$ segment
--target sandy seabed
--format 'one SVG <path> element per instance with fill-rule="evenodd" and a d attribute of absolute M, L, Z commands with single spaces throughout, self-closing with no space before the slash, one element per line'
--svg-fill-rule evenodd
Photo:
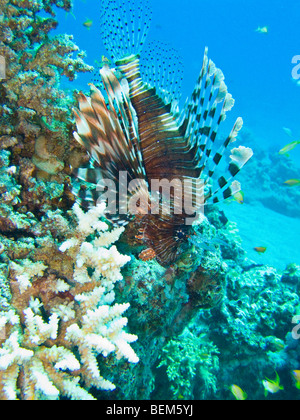
<path fill-rule="evenodd" d="M 249 204 L 239 204 L 233 202 L 227 205 L 223 205 L 222 208 L 229 220 L 236 222 L 242 242 L 242 247 L 246 252 L 248 258 L 260 264 L 264 264 L 272 266 L 279 270 L 284 270 L 288 264 L 293 263 L 300 265 L 300 208 L 299 211 L 299 218 L 294 218 L 283 215 L 265 207 L 261 203 Z M 268 248 L 264 254 L 259 254 L 252 248 L 261 246 Z"/>

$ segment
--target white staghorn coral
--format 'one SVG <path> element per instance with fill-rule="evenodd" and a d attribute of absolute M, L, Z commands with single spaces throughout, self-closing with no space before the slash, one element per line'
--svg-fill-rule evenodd
<path fill-rule="evenodd" d="M 64 390 L 63 383 L 66 379 L 63 370 L 75 371 L 80 369 L 80 364 L 72 352 L 65 347 L 53 345 L 49 348 L 43 345 L 49 338 L 56 339 L 57 335 L 58 319 L 56 315 L 52 316 L 48 323 L 45 323 L 40 316 L 34 315 L 31 309 L 27 308 L 25 315 L 25 325 L 23 326 L 18 315 L 11 310 L 10 313 L 14 320 L 14 326 L 11 330 L 9 336 L 4 342 L 0 350 L 0 381 L 1 399 L 56 399 L 61 395 L 67 394 Z M 85 392 L 86 397 L 90 396 L 85 390 L 81 390 L 77 380 L 68 374 L 68 382 L 73 382 L 73 388 L 81 394 Z M 5 313 L 0 316 L 0 322 L 7 324 L 9 328 L 11 325 L 8 318 Z M 20 379 L 23 384 L 19 389 L 18 385 Z M 69 397 L 77 398 L 75 393 Z M 20 333 L 23 329 L 24 334 Z"/>
<path fill-rule="evenodd" d="M 55 313 L 50 316 L 48 323 L 44 322 L 43 318 L 39 315 L 34 314 L 31 308 L 28 308 L 23 311 L 23 313 L 25 316 L 25 322 L 26 326 L 25 335 L 29 343 L 35 346 L 44 343 L 48 339 L 56 339 L 57 335 L 58 326 L 59 318 Z"/>
<path fill-rule="evenodd" d="M 31 279 L 35 276 L 41 276 L 46 268 L 47 268 L 44 264 L 39 262 L 35 263 L 31 262 L 30 260 L 26 259 L 25 261 L 24 259 L 22 265 L 18 264 L 14 262 L 11 262 L 10 267 L 10 268 L 16 272 L 16 278 L 18 282 L 20 291 L 22 293 L 29 287 L 31 286 Z"/>
<path fill-rule="evenodd" d="M 102 378 L 97 367 L 96 355 L 101 354 L 105 357 L 112 352 L 116 352 L 117 357 L 123 356 L 133 363 L 138 363 L 138 358 L 128 343 L 135 341 L 137 336 L 125 333 L 122 328 L 127 324 L 127 318 L 121 317 L 130 304 L 111 304 L 114 300 L 113 284 L 122 279 L 120 268 L 129 261 L 130 257 L 121 255 L 114 245 L 107 249 L 112 243 L 118 239 L 124 228 L 119 228 L 107 233 L 108 227 L 107 223 L 98 220 L 103 214 L 105 208 L 102 204 L 95 207 L 85 214 L 75 203 L 74 210 L 79 220 L 77 232 L 77 239 L 63 243 L 59 250 L 73 254 L 76 249 L 76 266 L 74 270 L 74 279 L 78 284 L 95 283 L 95 287 L 91 291 L 76 295 L 75 300 L 85 312 L 81 319 L 80 326 L 76 323 L 69 326 L 66 331 L 66 338 L 78 347 L 82 362 L 86 366 L 85 381 L 89 386 L 110 390 L 116 388 L 112 383 Z M 90 242 L 85 241 L 86 237 L 93 233 L 96 237 Z M 88 275 L 88 268 L 93 270 L 92 274 Z M 102 231 L 106 233 L 99 236 Z"/>
<path fill-rule="evenodd" d="M 130 345 L 138 336 L 123 331 L 128 321 L 123 315 L 130 303 L 115 303 L 114 283 L 122 279 L 120 268 L 129 261 L 130 257 L 121 255 L 113 244 L 119 237 L 124 228 L 117 228 L 110 231 L 107 223 L 103 219 L 104 206 L 98 206 L 85 213 L 75 204 L 74 211 L 78 219 L 78 224 L 71 238 L 62 243 L 58 251 L 62 257 L 72 259 L 74 268 L 73 277 L 65 280 L 47 273 L 48 267 L 42 263 L 25 260 L 21 264 L 13 263 L 11 267 L 13 290 L 12 310 L 0 313 L 0 330 L 4 332 L 0 338 L 0 399 L 57 399 L 63 396 L 73 399 L 94 399 L 89 392 L 90 387 L 106 390 L 112 390 L 116 387 L 112 382 L 102 377 L 100 370 L 101 358 L 114 354 L 116 359 L 125 358 L 132 363 L 137 363 L 139 359 Z"/>
<path fill-rule="evenodd" d="M 85 213 L 80 208 L 76 203 L 73 208 L 76 215 L 79 220 L 76 236 L 69 239 L 62 244 L 59 249 L 63 252 L 68 251 L 67 254 L 76 258 L 76 266 L 74 272 L 74 279 L 79 283 L 85 283 L 102 278 L 102 284 L 108 288 L 112 287 L 113 283 L 122 279 L 120 268 L 130 260 L 130 257 L 121 255 L 115 246 L 108 247 L 117 240 L 124 230 L 124 227 L 116 228 L 109 232 L 107 223 L 98 219 L 103 215 L 106 206 L 102 203 Z M 95 237 L 90 243 L 85 240 L 85 238 L 94 233 Z M 87 267 L 95 269 L 91 277 L 87 271 Z"/>

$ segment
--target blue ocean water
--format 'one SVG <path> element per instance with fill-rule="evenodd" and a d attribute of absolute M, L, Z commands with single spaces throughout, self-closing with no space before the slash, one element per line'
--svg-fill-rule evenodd
<path fill-rule="evenodd" d="M 189 0 L 188 3 L 182 0 L 150 0 L 153 11 L 152 22 L 148 38 L 168 43 L 179 51 L 183 59 L 184 67 L 184 76 L 182 94 L 183 99 L 190 95 L 200 70 L 205 46 L 209 48 L 209 55 L 224 73 L 229 89 L 236 101 L 236 105 L 231 114 L 232 119 L 239 115 L 243 116 L 245 124 L 265 147 L 269 147 L 275 150 L 289 140 L 282 128 L 289 127 L 296 137 L 300 137 L 299 117 L 297 111 L 300 105 L 300 88 L 292 78 L 292 57 L 299 54 L 299 43 L 300 29 L 299 25 L 300 7 L 298 3 L 291 0 L 254 0 L 243 2 L 236 0 L 217 0 L 213 2 L 206 0 Z M 92 64 L 106 52 L 102 44 L 100 33 L 100 23 L 101 3 L 94 0 L 74 0 L 73 15 L 58 11 L 60 24 L 56 31 L 60 33 L 72 33 L 80 48 L 86 51 L 88 64 Z M 268 34 L 255 32 L 256 28 L 268 26 Z M 94 22 L 88 30 L 83 24 L 88 18 Z M 81 76 L 79 81 L 89 81 L 89 76 Z"/>
<path fill-rule="evenodd" d="M 208 47 L 209 56 L 224 73 L 227 86 L 236 101 L 235 106 L 228 115 L 228 128 L 237 116 L 242 116 L 244 123 L 243 131 L 250 135 L 254 151 L 259 150 L 274 156 L 289 142 L 300 139 L 299 111 L 300 107 L 300 85 L 292 76 L 292 71 L 295 66 L 292 62 L 293 57 L 300 54 L 299 44 L 300 28 L 299 24 L 300 12 L 300 5 L 292 0 L 254 0 L 243 2 L 236 0 L 188 0 L 150 0 L 153 12 L 151 27 L 147 38 L 165 43 L 176 49 L 182 58 L 183 65 L 182 104 L 191 93 L 201 68 L 204 48 Z M 237 223 L 244 247 L 249 257 L 282 269 L 291 262 L 300 262 L 300 248 L 298 244 L 300 233 L 300 215 L 299 200 L 294 202 L 295 210 L 292 217 L 284 212 L 278 213 L 275 209 L 262 206 L 251 206 L 252 192 L 249 188 L 243 209 L 235 203 L 231 206 L 225 206 L 225 211 L 229 218 Z M 59 20 L 58 33 L 71 33 L 79 47 L 87 52 L 86 61 L 92 65 L 103 55 L 107 54 L 101 40 L 100 31 L 101 3 L 94 0 L 75 0 L 72 13 L 58 12 Z M 80 75 L 72 85 L 85 90 L 91 79 L 91 75 Z M 291 151 L 289 158 L 294 166 L 300 168 L 300 146 Z M 258 256 L 252 248 L 266 243 L 268 253 Z M 262 172 L 269 172 L 268 166 L 264 168 L 255 154 L 253 158 Z M 88 29 L 83 23 L 90 19 L 93 23 Z M 282 179 L 273 181 L 282 183 L 289 174 L 282 174 Z M 260 28 L 267 27 L 267 33 L 256 31 Z M 263 201 L 265 192 L 261 191 L 261 198 Z M 283 193 L 290 194 L 287 188 Z"/>
<path fill-rule="evenodd" d="M 0 304 L 0 392 L 18 398 L 33 390 L 25 375 L 36 383 L 36 398 L 73 396 L 67 381 L 57 391 L 44 375 L 34 375 L 36 369 L 44 366 L 43 355 L 50 355 L 44 368 L 56 369 L 53 381 L 73 375 L 77 381 L 78 364 L 82 365 L 81 375 L 86 372 L 118 376 L 120 387 L 112 394 L 112 387 L 89 390 L 99 399 L 129 398 L 176 399 L 245 399 L 243 391 L 233 387 L 238 383 L 249 395 L 249 399 L 263 398 L 264 390 L 269 387 L 268 399 L 298 399 L 300 386 L 300 344 L 298 332 L 300 327 L 300 185 L 289 186 L 284 182 L 291 178 L 300 181 L 300 143 L 287 154 L 278 153 L 286 145 L 300 140 L 299 112 L 300 80 L 293 77 L 298 56 L 300 63 L 299 30 L 300 4 L 290 0 L 248 0 L 244 2 L 236 0 L 148 0 L 153 11 L 148 39 L 162 43 L 183 71 L 181 107 L 192 92 L 202 65 L 204 49 L 208 46 L 208 55 L 224 73 L 228 90 L 236 100 L 219 134 L 227 136 L 238 116 L 245 121 L 236 143 L 253 148 L 254 156 L 238 175 L 242 185 L 242 195 L 217 205 L 221 212 L 208 208 L 207 214 L 211 222 L 196 227 L 192 233 L 171 224 L 172 241 L 186 240 L 181 254 L 163 266 L 155 248 L 145 249 L 136 240 L 145 240 L 149 231 L 163 249 L 163 230 L 145 230 L 156 225 L 157 218 L 146 226 L 142 224 L 128 225 L 123 238 L 117 243 L 118 251 L 130 254 L 131 261 L 122 271 L 123 278 L 112 291 L 115 279 L 111 280 L 107 291 L 102 287 L 114 264 L 105 263 L 98 271 L 100 254 L 93 254 L 92 264 L 88 260 L 101 224 L 91 232 L 86 215 L 77 207 L 78 218 L 86 219 L 84 227 L 67 229 L 71 216 L 68 178 L 74 161 L 82 157 L 73 144 L 73 122 L 69 118 L 68 133 L 71 143 L 58 144 L 74 153 L 66 162 L 66 181 L 40 173 L 38 164 L 53 157 L 45 145 L 51 138 L 53 149 L 64 137 L 40 115 L 33 123 L 41 124 L 41 135 L 32 130 L 16 148 L 12 159 L 22 150 L 20 178 L 24 175 L 24 201 L 29 205 L 18 208 L 19 201 L 10 199 L 9 190 L 18 197 L 17 160 L 9 161 L 10 151 L 1 150 L 1 200 L 10 204 L 0 208 L 19 216 L 16 235 L 13 217 L 0 237 L 0 284 L 5 304 L 5 317 Z M 54 33 L 73 35 L 75 44 L 87 53 L 84 62 L 97 67 L 102 55 L 108 56 L 101 39 L 101 0 L 74 0 L 72 11 L 55 10 L 59 23 Z M 141 361 L 134 369 L 118 359 L 115 365 L 109 348 L 101 349 L 101 335 L 115 336 L 114 327 L 125 326 L 127 318 L 116 321 L 108 315 L 106 324 L 102 319 L 115 298 L 117 303 L 129 300 L 127 330 L 139 336 L 135 348 Z M 49 195 L 56 186 L 64 187 L 59 194 L 66 196 L 57 212 L 45 210 L 39 195 L 33 195 L 31 171 L 36 171 L 37 194 Z M 62 78 L 61 86 L 72 93 L 76 88 L 88 93 L 95 76 L 85 73 L 72 82 Z M 132 164 L 121 137 L 112 135 L 112 147 L 123 156 L 126 165 Z M 84 115 L 88 108 L 83 106 L 77 122 L 77 139 L 87 134 Z M 76 330 L 87 330 L 87 340 L 74 340 Z M 220 185 L 227 187 L 228 174 L 221 171 Z M 238 162 L 245 160 L 245 150 L 233 153 Z M 93 384 L 80 376 L 81 391 Z M 30 197 L 38 197 L 37 207 L 30 211 Z M 49 324 L 49 338 L 37 337 Z M 108 138 L 115 119 L 110 118 L 106 127 Z M 55 189 L 51 206 L 55 207 L 60 200 Z M 170 153 L 159 144 L 148 149 Z M 11 279 L 13 300 L 5 288 Z M 78 245 L 77 255 L 63 253 Z M 25 105 L 16 94 L 18 112 Z M 20 244 L 16 258 L 14 248 L 7 250 L 15 242 Z M 5 372 L 13 359 L 17 370 Z M 275 383 L 279 374 L 286 391 Z M 55 361 L 55 350 L 62 353 L 62 360 Z M 131 113 L 131 107 L 123 107 L 123 116 Z M 38 151 L 44 153 L 45 159 L 37 160 Z M 135 0 L 115 0 L 128 5 Z M 17 353 L 23 345 L 31 351 Z M 215 163 L 220 160 L 218 154 L 212 154 Z M 1 141 L 18 141 L 2 136 Z M 48 266 L 38 266 L 41 258 Z M 32 271 L 32 279 L 27 279 L 27 271 Z M 122 130 L 126 125 L 125 116 L 121 122 Z M 25 223 L 25 212 L 29 219 L 28 228 Z M 130 352 L 129 361 L 137 362 Z M 127 337 L 131 344 L 136 337 Z M 144 45 L 145 60 L 149 59 Z M 87 394 L 78 394 L 82 400 Z M 22 123 L 15 130 L 22 130 Z"/>

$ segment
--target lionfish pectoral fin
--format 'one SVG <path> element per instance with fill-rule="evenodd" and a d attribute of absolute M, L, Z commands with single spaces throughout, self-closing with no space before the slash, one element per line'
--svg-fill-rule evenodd
<path fill-rule="evenodd" d="M 242 168 L 249 160 L 253 155 L 252 149 L 244 146 L 240 146 L 231 150 L 230 161 L 227 170 L 224 175 L 218 178 L 218 186 L 211 194 L 211 196 L 207 202 L 210 203 L 216 203 L 231 197 L 242 189 L 238 181 L 233 181 L 235 177 Z"/>
<path fill-rule="evenodd" d="M 89 188 L 81 189 L 80 198 L 83 203 L 94 203 L 98 201 L 103 190 L 102 185 L 104 180 L 111 193 L 117 193 L 122 171 L 128 178 L 128 183 L 132 180 L 140 180 L 136 185 L 136 190 L 141 190 L 145 182 L 146 175 L 142 155 L 140 150 L 136 115 L 128 94 L 128 86 L 118 80 L 113 71 L 107 67 L 101 74 L 108 98 L 108 106 L 105 102 L 103 95 L 95 86 L 91 85 L 91 97 L 87 98 L 82 93 L 79 97 L 79 110 L 74 110 L 78 132 L 73 136 L 85 147 L 91 158 L 90 160 L 94 167 L 77 169 L 79 178 L 90 184 Z M 130 210 L 122 211 L 120 216 L 120 222 L 127 218 L 131 218 Z M 116 194 L 112 207 L 118 200 Z M 119 218 L 115 214 L 115 219 Z"/>
<path fill-rule="evenodd" d="M 121 125 L 125 128 L 127 144 L 126 145 L 128 149 L 134 151 L 135 157 L 137 160 L 139 170 L 143 168 L 141 152 L 139 143 L 138 124 L 138 120 L 136 112 L 131 102 L 129 94 L 129 87 L 128 82 L 125 77 L 120 80 L 115 76 L 114 70 L 104 67 L 100 72 L 103 83 L 108 96 L 110 107 L 115 113 L 115 117 L 119 119 Z"/>
<path fill-rule="evenodd" d="M 219 202 L 231 196 L 237 192 L 237 182 L 232 182 L 233 178 L 251 157 L 253 153 L 251 149 L 242 147 L 232 150 L 231 160 L 229 165 L 223 176 L 216 178 L 215 171 L 218 167 L 230 144 L 235 141 L 238 134 L 243 124 L 242 118 L 237 119 L 229 135 L 221 146 L 216 151 L 215 141 L 217 137 L 220 124 L 225 120 L 227 111 L 230 111 L 234 104 L 234 100 L 227 89 L 222 71 L 216 67 L 214 63 L 208 59 L 206 47 L 205 51 L 202 68 L 190 101 L 185 107 L 185 111 L 180 121 L 181 125 L 180 127 L 195 154 L 194 159 L 201 172 L 201 177 L 208 180 L 216 181 L 217 185 L 212 187 L 210 192 L 206 198 L 206 203 Z"/>

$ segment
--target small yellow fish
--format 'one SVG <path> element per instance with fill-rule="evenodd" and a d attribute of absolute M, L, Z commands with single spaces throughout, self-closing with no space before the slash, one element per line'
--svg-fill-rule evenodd
<path fill-rule="evenodd" d="M 70 14 L 74 19 L 75 21 L 76 19 L 76 17 L 72 11 L 67 11 L 65 15 L 66 20 Z"/>
<path fill-rule="evenodd" d="M 286 183 L 286 185 L 291 187 L 294 186 L 299 186 L 300 184 L 300 179 L 290 179 L 284 182 L 285 185 Z"/>
<path fill-rule="evenodd" d="M 277 372 L 275 372 L 276 374 L 276 378 L 275 380 L 271 380 L 267 378 L 264 378 L 266 379 L 262 381 L 262 383 L 264 387 L 264 395 L 267 396 L 268 392 L 274 394 L 281 390 L 285 389 L 284 388 L 281 384 L 280 386 L 280 380 L 279 376 Z"/>
<path fill-rule="evenodd" d="M 255 247 L 253 248 L 256 252 L 261 253 L 261 254 L 265 252 L 267 248 L 265 247 L 259 246 L 261 247 Z"/>
<path fill-rule="evenodd" d="M 88 29 L 90 29 L 93 24 L 93 21 L 91 19 L 87 19 L 83 24 L 83 26 L 84 26 Z"/>
<path fill-rule="evenodd" d="M 101 67 L 105 67 L 109 69 L 111 62 L 106 56 L 102 55 L 101 60 Z"/>
<path fill-rule="evenodd" d="M 238 192 L 233 195 L 233 197 L 235 200 L 236 201 L 241 204 L 245 203 L 244 202 L 244 193 L 241 191 Z"/>
<path fill-rule="evenodd" d="M 236 399 L 237 400 L 246 400 L 247 396 L 246 392 L 245 392 L 238 386 L 234 384 L 230 386 L 230 389 L 232 393 Z"/>
<path fill-rule="evenodd" d="M 300 141 L 294 141 L 290 143 L 285 146 L 280 150 L 279 149 L 279 154 L 283 155 L 292 150 L 299 144 L 300 144 Z"/>
<path fill-rule="evenodd" d="M 300 370 L 294 370 L 293 372 L 292 370 L 292 375 L 296 382 L 295 384 L 296 388 L 300 390 Z"/>
<path fill-rule="evenodd" d="M 102 55 L 101 57 L 101 61 L 104 65 L 104 63 L 110 64 L 110 61 L 106 56 Z"/>
<path fill-rule="evenodd" d="M 262 27 L 258 27 L 255 31 L 261 33 L 267 34 L 268 32 L 268 27 L 266 26 Z"/>
<path fill-rule="evenodd" d="M 277 350 L 278 351 L 282 351 L 285 347 L 285 345 L 283 341 L 278 338 L 275 338 L 274 341 L 274 345 Z"/>

